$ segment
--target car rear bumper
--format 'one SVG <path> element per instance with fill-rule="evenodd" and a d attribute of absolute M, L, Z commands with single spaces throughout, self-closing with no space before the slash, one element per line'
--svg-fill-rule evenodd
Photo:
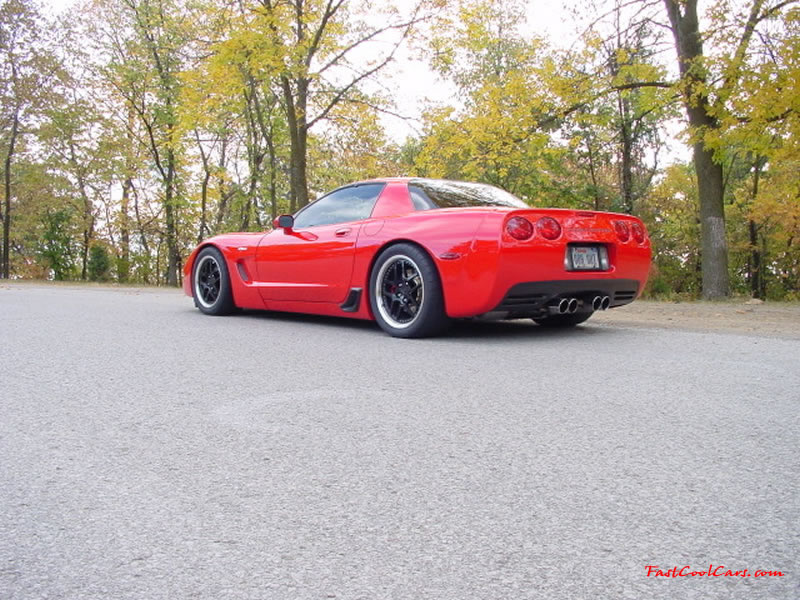
<path fill-rule="evenodd" d="M 638 296 L 640 284 L 636 279 L 573 279 L 567 280 L 525 282 L 514 285 L 509 289 L 498 304 L 486 314 L 500 318 L 516 318 L 542 316 L 549 312 L 549 307 L 558 304 L 560 300 L 574 298 L 578 300 L 579 306 L 578 311 L 592 310 L 592 304 L 595 297 L 609 297 L 609 308 L 621 306 L 630 303 Z"/>

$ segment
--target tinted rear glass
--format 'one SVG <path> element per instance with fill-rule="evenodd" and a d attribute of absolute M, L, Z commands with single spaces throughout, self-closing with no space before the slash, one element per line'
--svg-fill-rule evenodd
<path fill-rule="evenodd" d="M 409 181 L 409 190 L 416 210 L 424 210 L 428 208 L 446 208 L 492 206 L 519 208 L 528 208 L 527 204 L 511 194 L 501 189 L 487 184 L 429 179 L 414 179 Z"/>

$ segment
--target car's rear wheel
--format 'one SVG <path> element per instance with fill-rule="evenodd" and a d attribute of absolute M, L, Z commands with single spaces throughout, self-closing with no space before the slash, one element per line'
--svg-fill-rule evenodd
<path fill-rule="evenodd" d="M 203 313 L 216 316 L 229 314 L 234 311 L 235 307 L 232 296 L 229 273 L 224 259 L 218 249 L 211 247 L 207 247 L 200 252 L 195 259 L 192 278 L 193 297 L 196 305 Z"/>
<path fill-rule="evenodd" d="M 382 252 L 377 259 L 370 275 L 370 303 L 373 315 L 381 328 L 392 336 L 408 338 L 432 336 L 440 332 L 450 323 L 445 312 L 441 282 L 435 265 L 429 256 L 419 247 L 405 243 L 391 246 Z"/>
<path fill-rule="evenodd" d="M 566 328 L 573 327 L 584 322 L 590 318 L 594 311 L 590 311 L 586 312 L 578 312 L 570 314 L 558 314 L 540 318 L 533 318 L 534 322 L 543 327 L 554 328 Z"/>

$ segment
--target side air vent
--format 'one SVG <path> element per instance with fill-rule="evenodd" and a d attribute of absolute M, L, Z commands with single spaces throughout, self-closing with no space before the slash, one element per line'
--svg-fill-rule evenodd
<path fill-rule="evenodd" d="M 340 309 L 345 312 L 357 312 L 359 308 L 362 292 L 362 288 L 351 288 L 346 299 L 344 303 L 340 305 Z"/>
<path fill-rule="evenodd" d="M 238 272 L 241 278 L 244 282 L 249 283 L 250 279 L 246 269 L 242 262 L 238 262 L 236 263 Z"/>

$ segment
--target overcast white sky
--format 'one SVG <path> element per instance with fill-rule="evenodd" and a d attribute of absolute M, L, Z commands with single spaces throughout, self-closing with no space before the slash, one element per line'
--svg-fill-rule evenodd
<path fill-rule="evenodd" d="M 449 83 L 442 80 L 430 69 L 426 61 L 415 59 L 412 52 L 403 49 L 396 58 L 395 64 L 391 68 L 391 87 L 395 93 L 398 114 L 412 118 L 409 122 L 384 114 L 382 120 L 390 138 L 401 144 L 409 134 L 420 133 L 420 117 L 427 101 L 442 102 L 452 102 L 455 90 Z M 567 22 L 567 12 L 564 6 L 570 4 L 545 0 L 530 0 L 528 4 L 528 24 L 531 31 L 551 39 L 554 45 L 571 42 L 571 33 L 575 27 Z M 42 5 L 49 13 L 60 13 L 67 10 L 75 4 L 75 0 L 43 0 Z M 403 4 L 409 0 L 398 0 Z"/>
<path fill-rule="evenodd" d="M 398 114 L 410 117 L 407 121 L 388 115 L 381 117 L 389 138 L 400 144 L 410 135 L 419 134 L 421 125 L 420 117 L 426 104 L 431 101 L 444 104 L 453 104 L 455 96 L 455 88 L 447 82 L 440 79 L 429 67 L 428 62 L 414 57 L 414 52 L 405 48 L 398 54 L 394 63 L 386 74 L 386 80 L 396 99 Z M 571 45 L 575 39 L 578 26 L 568 9 L 576 4 L 569 0 L 556 1 L 550 0 L 527 0 L 527 25 L 530 32 L 542 36 L 554 46 L 563 47 Z M 666 141 L 666 147 L 662 149 L 662 160 L 672 161 L 678 159 L 684 160 L 688 158 L 688 147 L 676 138 L 683 125 L 677 122 L 669 127 L 674 138 Z M 68 10 L 75 4 L 75 0 L 43 0 L 42 5 L 48 12 L 58 13 Z M 394 0 L 403 4 L 412 0 Z"/>

